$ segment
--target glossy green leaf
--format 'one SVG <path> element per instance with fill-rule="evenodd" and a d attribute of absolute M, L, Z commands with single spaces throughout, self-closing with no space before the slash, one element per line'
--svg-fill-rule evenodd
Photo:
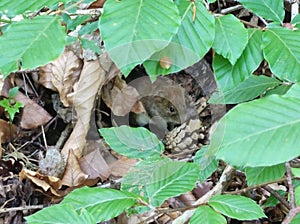
<path fill-rule="evenodd" d="M 247 31 L 242 24 L 237 18 L 230 14 L 220 17 L 216 19 L 215 30 L 216 30 L 214 44 L 213 42 L 213 47 L 216 52 L 229 60 L 231 64 L 234 64 L 241 55 L 243 51 L 247 44 L 248 39 L 247 36 Z"/>
<path fill-rule="evenodd" d="M 0 13 L 7 15 L 9 17 L 13 17 L 19 14 L 22 14 L 29 11 L 29 12 L 33 12 L 42 9 L 44 6 L 51 7 L 59 3 L 64 3 L 69 1 L 65 0 L 31 0 L 30 2 L 27 0 L 20 0 L 16 1 L 6 0 L 1 0 L 0 3 Z"/>
<path fill-rule="evenodd" d="M 196 209 L 195 213 L 193 215 L 190 220 L 190 224 L 200 224 L 198 223 L 205 224 L 210 224 L 214 223 L 219 224 L 226 224 L 227 222 L 225 218 L 225 217 L 218 213 L 208 206 L 200 206 L 200 207 Z"/>
<path fill-rule="evenodd" d="M 233 195 L 216 195 L 218 196 L 213 196 L 208 203 L 211 206 L 216 210 L 229 217 L 240 220 L 250 220 L 262 218 L 267 216 L 263 213 L 263 210 L 252 200 L 248 198 L 243 196 Z"/>
<path fill-rule="evenodd" d="M 158 139 L 156 135 L 152 133 L 147 129 L 142 127 L 134 128 L 127 126 L 121 126 L 119 127 L 105 128 L 99 129 L 100 134 L 102 135 L 109 146 L 114 150 L 120 154 L 124 155 L 130 158 L 138 158 L 145 159 L 156 158 L 160 157 L 160 155 L 164 150 L 164 146 L 162 142 Z"/>
<path fill-rule="evenodd" d="M 234 65 L 230 64 L 229 60 L 226 59 L 219 55 L 216 55 L 213 62 L 213 66 L 218 84 L 220 98 L 224 93 L 226 97 L 226 92 L 231 90 L 237 87 L 253 73 L 257 68 L 263 59 L 262 51 L 261 47 L 262 37 L 262 32 L 256 29 L 248 29 L 248 41 L 246 46 L 243 52 Z"/>
<path fill-rule="evenodd" d="M 206 156 L 207 146 L 202 146 L 201 150 L 197 151 L 196 155 L 195 153 L 194 162 L 198 164 L 199 164 L 200 168 L 199 178 L 200 182 L 202 182 L 210 176 L 218 167 L 218 161 L 215 157 L 215 156 Z"/>
<path fill-rule="evenodd" d="M 199 173 L 199 168 L 196 164 L 192 163 L 187 163 L 181 162 L 173 161 L 164 164 L 154 171 L 151 180 L 146 188 L 148 193 L 149 198 L 149 202 L 153 207 L 159 206 L 167 199 L 171 197 L 177 196 L 183 193 L 185 193 L 193 189 L 197 180 Z"/>
<path fill-rule="evenodd" d="M 76 223 L 87 224 L 96 223 L 96 222 L 92 215 L 84 209 L 80 211 L 76 212 L 74 208 L 71 205 L 65 204 L 61 205 L 56 205 L 45 208 L 42 210 L 37 212 L 32 215 L 25 217 L 26 221 L 30 224 L 45 224 L 54 223 L 58 224 L 71 223 Z"/>
<path fill-rule="evenodd" d="M 60 18 L 55 16 L 40 16 L 32 19 L 28 19 L 13 23 L 8 27 L 0 38 L 0 47 L 1 51 L 0 58 L 0 71 L 6 77 L 11 72 L 18 70 L 19 66 L 21 65 L 22 69 L 31 69 L 45 64 L 55 59 L 63 52 L 66 41 L 66 34 L 63 27 L 59 24 Z"/>
<path fill-rule="evenodd" d="M 277 28 L 273 29 L 269 29 L 264 32 L 263 39 L 263 47 L 264 55 L 266 59 L 269 63 L 271 71 L 277 76 L 282 79 L 287 80 L 294 82 L 300 81 L 300 46 L 298 42 L 300 38 L 300 31 L 298 30 L 293 31 L 289 29 L 285 28 Z"/>
<path fill-rule="evenodd" d="M 300 98 L 300 83 L 295 83 L 295 85 L 294 83 L 290 89 L 289 89 L 285 95 L 285 96 L 289 97 L 289 96 L 293 97 Z"/>
<path fill-rule="evenodd" d="M 267 97 L 249 102 L 240 104 L 228 112 L 221 120 L 211 139 L 211 143 L 207 153 L 207 155 L 217 153 L 217 158 L 225 161 L 232 165 L 249 167 L 266 166 L 270 166 L 286 162 L 300 155 L 298 148 L 300 147 L 299 134 L 300 114 L 300 110 L 299 106 L 300 102 L 299 98 L 279 96 L 280 95 L 272 95 Z"/>
<path fill-rule="evenodd" d="M 181 24 L 177 33 L 174 37 L 171 42 L 167 47 L 160 51 L 152 55 L 144 64 L 147 72 L 152 78 L 152 80 L 156 78 L 156 75 L 173 73 L 181 70 L 195 63 L 201 59 L 207 52 L 211 47 L 213 43 L 215 31 L 214 28 L 214 18 L 207 10 L 200 1 L 195 1 L 196 10 L 196 14 L 194 22 L 193 19 L 193 10 L 192 12 L 193 5 L 188 1 L 179 1 L 178 6 L 181 16 Z M 173 65 L 168 69 L 161 67 L 160 60 L 165 57 L 169 58 Z"/>
<path fill-rule="evenodd" d="M 108 220 L 117 216 L 123 212 L 126 209 L 136 204 L 139 198 L 137 195 L 127 192 L 123 192 L 118 190 L 112 189 L 92 188 L 86 187 L 75 190 L 71 193 L 67 195 L 61 203 L 63 205 L 70 205 L 78 212 L 82 210 L 82 209 L 86 209 L 93 217 L 97 223 L 103 221 Z"/>
<path fill-rule="evenodd" d="M 274 181 L 281 178 L 284 174 L 285 172 L 285 168 L 284 164 L 280 164 L 276 165 L 267 167 L 257 167 L 251 168 L 253 167 L 247 167 L 245 171 L 246 175 L 247 182 L 248 186 L 260 184 L 265 183 L 270 181 Z"/>
<path fill-rule="evenodd" d="M 237 0 L 244 5 L 244 7 L 254 12 L 254 14 L 258 15 L 266 19 L 275 21 L 280 22 L 282 22 L 284 18 L 284 5 L 282 0 L 255 0 L 257 1 L 249 0 Z"/>
<path fill-rule="evenodd" d="M 149 198 L 148 194 L 147 187 L 152 181 L 152 179 L 153 173 L 163 165 L 172 161 L 168 158 L 160 158 L 157 160 L 144 160 L 137 163 L 131 168 L 127 174 L 123 177 L 121 185 L 121 190 L 128 191 L 137 194 L 141 195 L 146 198 Z"/>
<path fill-rule="evenodd" d="M 279 85 L 280 85 L 280 81 L 276 79 L 261 75 L 262 76 L 256 76 L 252 75 L 244 81 L 242 82 L 234 88 L 226 91 L 222 93 L 218 92 L 215 92 L 209 100 L 209 103 L 218 104 L 235 104 L 251 100 L 255 98 L 264 93 L 267 89 L 274 88 Z"/>
<path fill-rule="evenodd" d="M 178 9 L 172 0 L 161 1 L 157 0 L 118 1 L 112 0 L 107 0 L 104 6 L 104 12 L 101 17 L 100 24 L 101 35 L 103 39 L 105 47 L 112 59 L 125 75 L 128 75 L 131 70 L 137 65 L 142 63 L 157 51 L 162 49 L 167 46 L 173 37 L 177 33 L 180 23 L 180 19 Z M 126 19 L 124 19 L 124 9 L 126 9 Z M 153 7 L 155 5 L 158 7 Z"/>

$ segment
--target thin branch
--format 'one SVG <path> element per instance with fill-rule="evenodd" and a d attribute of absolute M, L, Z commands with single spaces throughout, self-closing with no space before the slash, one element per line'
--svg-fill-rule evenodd
<path fill-rule="evenodd" d="M 282 178 L 277 180 L 264 183 L 263 184 L 253 185 L 239 190 L 227 192 L 223 192 L 226 194 L 235 194 L 233 195 L 238 194 L 245 193 L 253 189 L 263 187 L 270 184 L 282 182 L 286 180 L 286 177 L 284 177 Z"/>
<path fill-rule="evenodd" d="M 30 206 L 19 207 L 7 208 L 1 208 L 0 210 L 0 214 L 2 213 L 6 213 L 16 211 L 31 210 L 43 209 L 43 208 L 47 206 L 41 205 L 32 205 Z"/>
<path fill-rule="evenodd" d="M 292 208 L 291 207 L 290 205 L 283 197 L 270 187 L 268 186 L 263 186 L 264 189 L 270 193 L 275 197 L 288 209 Z"/>
<path fill-rule="evenodd" d="M 290 196 L 290 201 L 291 207 L 292 209 L 296 208 L 295 197 L 294 192 L 294 188 L 292 182 L 292 176 L 291 167 L 289 163 L 290 162 L 286 162 L 285 164 L 286 170 L 286 176 L 288 187 L 289 192 Z"/>
<path fill-rule="evenodd" d="M 292 209 L 291 209 L 283 221 L 282 224 L 287 224 L 291 223 L 291 222 L 296 215 L 300 212 L 300 206 L 297 207 Z"/>

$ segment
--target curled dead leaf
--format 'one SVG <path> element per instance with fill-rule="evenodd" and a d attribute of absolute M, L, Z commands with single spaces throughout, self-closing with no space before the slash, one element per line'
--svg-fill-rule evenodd
<path fill-rule="evenodd" d="M 54 61 L 50 63 L 45 66 L 41 67 L 40 76 L 40 83 L 46 87 L 59 92 L 61 100 L 64 106 L 68 107 L 72 104 L 66 96 L 73 91 L 74 84 L 78 81 L 79 77 L 82 67 L 82 62 L 73 52 L 69 50 L 65 50 L 63 54 L 58 58 Z"/>
<path fill-rule="evenodd" d="M 56 177 L 49 176 L 43 175 L 35 171 L 32 171 L 25 168 L 23 168 L 19 174 L 19 178 L 21 182 L 24 179 L 28 179 L 32 181 L 35 184 L 40 187 L 46 192 L 49 190 L 56 196 L 60 197 L 61 195 L 56 191 L 58 190 L 62 187 L 62 183 L 60 179 Z"/>
<path fill-rule="evenodd" d="M 129 85 L 123 80 L 118 76 L 113 80 L 103 87 L 102 94 L 102 98 L 105 103 L 112 111 L 115 115 L 119 116 L 123 116 L 129 113 L 132 109 L 133 108 L 136 110 L 143 110 L 140 108 L 143 108 L 141 102 L 137 100 L 139 99 L 139 94 L 135 88 Z"/>
<path fill-rule="evenodd" d="M 62 184 L 71 187 L 73 187 L 81 185 L 88 177 L 88 175 L 84 173 L 81 169 L 77 158 L 73 150 L 70 150 L 66 165 L 65 171 L 64 175 L 62 179 Z"/>

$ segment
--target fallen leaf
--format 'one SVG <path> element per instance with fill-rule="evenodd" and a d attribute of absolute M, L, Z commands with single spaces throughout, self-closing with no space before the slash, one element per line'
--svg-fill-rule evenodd
<path fill-rule="evenodd" d="M 94 179 L 100 177 L 102 181 L 106 181 L 110 174 L 110 172 L 109 168 L 106 162 L 102 156 L 100 152 L 100 144 L 96 141 L 88 141 L 86 145 L 86 147 L 93 148 L 90 150 L 86 150 L 90 152 L 79 159 L 80 166 L 83 172 L 87 174 L 89 179 Z"/>
<path fill-rule="evenodd" d="M 4 143 L 9 141 L 16 136 L 17 132 L 17 128 L 13 123 L 11 127 L 10 125 L 7 121 L 0 119 L 0 143 Z M 12 134 L 11 132 L 12 130 Z"/>
<path fill-rule="evenodd" d="M 25 129 L 33 129 L 45 124 L 51 120 L 51 115 L 39 105 L 35 102 L 27 97 L 19 91 L 16 97 L 15 98 L 16 101 L 20 101 L 23 105 L 24 106 L 22 115 L 20 123 L 20 126 Z"/>
<path fill-rule="evenodd" d="M 76 111 L 77 121 L 73 130 L 69 138 L 65 144 L 61 152 L 63 156 L 67 156 L 69 154 L 69 150 L 73 149 L 77 158 L 81 158 L 83 149 L 86 142 L 86 137 L 89 130 L 91 113 L 94 113 L 93 109 L 94 107 L 94 102 L 99 90 L 103 84 L 107 76 L 109 76 L 111 71 L 115 72 L 114 65 L 112 61 L 107 61 L 107 57 L 106 54 L 101 55 L 99 60 L 95 61 L 84 61 L 84 63 L 80 78 L 77 84 L 74 88 L 74 92 L 67 97 L 71 97 Z M 102 57 L 109 65 L 108 65 L 101 61 Z M 103 68 L 100 62 L 105 64 L 105 68 Z"/>
<path fill-rule="evenodd" d="M 66 165 L 65 171 L 64 175 L 62 179 L 62 184 L 67 186 L 72 187 L 78 186 L 84 182 L 88 177 L 88 175 L 84 173 L 81 169 L 77 158 L 73 150 L 70 150 Z"/>
<path fill-rule="evenodd" d="M 128 170 L 136 164 L 138 160 L 126 158 L 127 157 L 121 157 L 120 159 L 114 162 L 109 165 L 111 172 L 112 175 L 114 176 L 123 177 L 128 171 Z"/>
<path fill-rule="evenodd" d="M 59 190 L 62 186 L 62 182 L 59 178 L 50 176 L 43 175 L 35 171 L 32 171 L 25 168 L 23 168 L 19 174 L 19 177 L 20 181 L 27 179 L 31 180 L 33 183 L 40 187 L 46 192 L 49 190 L 55 195 L 59 197 L 62 196 L 56 191 Z"/>
<path fill-rule="evenodd" d="M 46 87 L 53 90 L 53 87 L 59 92 L 61 101 L 66 108 L 72 105 L 72 104 L 66 96 L 73 91 L 74 84 L 78 81 L 82 66 L 82 62 L 73 52 L 69 50 L 65 50 L 63 54 L 58 58 L 54 61 L 41 68 L 40 77 L 40 83 Z"/>
<path fill-rule="evenodd" d="M 122 80 L 118 75 L 117 77 L 109 83 L 103 87 L 102 94 L 102 98 L 105 103 L 111 110 L 115 115 L 120 116 L 124 116 L 130 112 L 135 104 L 135 108 L 138 108 L 138 105 L 136 105 L 139 101 L 139 94 L 135 88 L 129 85 L 128 86 L 124 80 Z M 140 107 L 142 106 L 140 102 Z"/>

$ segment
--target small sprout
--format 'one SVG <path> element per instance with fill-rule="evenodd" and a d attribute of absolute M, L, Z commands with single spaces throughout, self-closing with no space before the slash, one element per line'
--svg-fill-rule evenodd
<path fill-rule="evenodd" d="M 8 113 L 10 121 L 11 124 L 14 119 L 15 115 L 15 114 L 19 112 L 19 109 L 23 107 L 23 104 L 20 102 L 15 102 L 14 98 L 15 98 L 18 92 L 18 87 L 13 87 L 15 88 L 10 89 L 8 95 L 9 95 L 8 98 L 5 98 L 0 101 L 0 106 L 2 106 L 7 113 Z"/>

